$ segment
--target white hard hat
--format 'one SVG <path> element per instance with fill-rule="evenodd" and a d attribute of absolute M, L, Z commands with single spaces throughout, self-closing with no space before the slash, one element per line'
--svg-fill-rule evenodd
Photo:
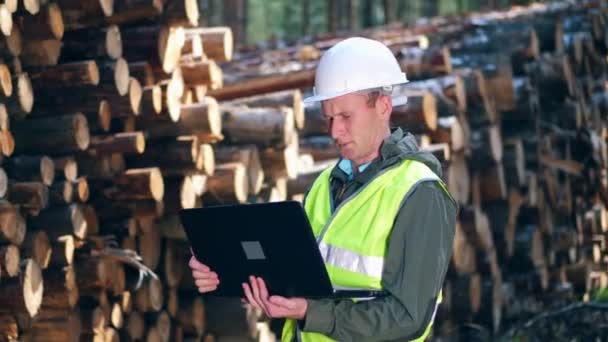
<path fill-rule="evenodd" d="M 326 100 L 347 94 L 366 90 L 379 89 L 390 92 L 394 86 L 408 82 L 406 75 L 402 72 L 398 62 L 389 48 L 380 42 L 370 39 L 358 37 L 353 37 L 341 41 L 325 52 L 321 58 L 316 70 L 313 96 L 306 98 L 304 103 L 316 102 Z M 407 100 L 405 97 L 393 98 L 393 106 L 405 104 Z"/>

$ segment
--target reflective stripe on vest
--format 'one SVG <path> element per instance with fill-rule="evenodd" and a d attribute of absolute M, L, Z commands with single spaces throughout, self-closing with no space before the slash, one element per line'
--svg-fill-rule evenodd
<path fill-rule="evenodd" d="M 419 183 L 427 181 L 437 182 L 449 194 L 445 185 L 434 172 L 423 163 L 412 160 L 408 160 L 384 170 L 363 186 L 354 194 L 345 199 L 332 213 L 332 206 L 329 180 L 331 168 L 323 171 L 313 184 L 307 196 L 305 209 L 325 263 L 332 285 L 336 288 L 381 289 L 381 279 L 388 238 L 399 210 Z M 334 341 L 328 337 L 317 333 L 298 332 L 298 340 L 309 342 Z M 293 341 L 296 325 L 294 320 L 286 320 L 282 341 Z M 417 341 L 422 341 L 430 331 L 431 322 L 424 333 Z M 441 294 L 436 303 L 441 301 Z"/>

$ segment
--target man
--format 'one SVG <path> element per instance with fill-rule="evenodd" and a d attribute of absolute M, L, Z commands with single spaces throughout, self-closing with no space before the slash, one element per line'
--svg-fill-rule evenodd
<path fill-rule="evenodd" d="M 451 255 L 457 207 L 440 178 L 441 170 L 439 162 L 430 154 L 419 150 L 413 136 L 398 129 L 391 133 L 389 126 L 393 103 L 403 99 L 391 99 L 392 88 L 407 81 L 391 51 L 378 41 L 361 38 L 351 38 L 338 43 L 323 55 L 316 70 L 315 95 L 305 101 L 321 101 L 324 116 L 328 119 L 330 133 L 339 149 L 341 159 L 336 166 L 324 171 L 316 180 L 307 194 L 304 205 L 334 287 L 381 290 L 388 295 L 369 299 L 322 299 L 286 298 L 269 294 L 262 278 L 251 277 L 243 286 L 246 300 L 273 318 L 286 318 L 282 341 L 349 341 L 424 340 L 429 333 L 441 295 L 441 289 Z M 215 273 L 193 257 L 190 263 L 199 292 L 213 291 L 220 282 Z"/>

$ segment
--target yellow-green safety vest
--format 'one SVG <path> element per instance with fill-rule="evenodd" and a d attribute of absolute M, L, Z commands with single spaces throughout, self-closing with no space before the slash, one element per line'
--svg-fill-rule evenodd
<path fill-rule="evenodd" d="M 380 290 L 382 273 L 388 238 L 399 210 L 417 184 L 427 181 L 437 181 L 449 196 L 447 188 L 438 176 L 425 164 L 412 160 L 406 160 L 395 166 L 385 169 L 355 194 L 344 200 L 332 214 L 332 204 L 329 180 L 332 168 L 325 169 L 314 182 L 306 198 L 305 210 L 309 219 L 333 287 L 343 289 L 361 289 Z M 298 341 L 309 342 L 335 341 L 323 334 L 298 331 Z M 297 323 L 293 320 L 285 320 L 281 341 L 291 342 L 295 338 Z M 423 335 L 413 341 L 424 341 L 430 332 L 434 317 L 423 333 Z M 437 305 L 441 302 L 442 294 L 440 290 Z"/>

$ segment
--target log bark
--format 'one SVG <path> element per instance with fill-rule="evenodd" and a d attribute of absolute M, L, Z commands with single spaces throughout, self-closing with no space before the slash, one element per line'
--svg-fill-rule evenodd
<path fill-rule="evenodd" d="M 6 167 L 7 174 L 12 179 L 19 181 L 38 181 L 48 186 L 52 185 L 55 175 L 54 163 L 52 159 L 46 156 L 17 156 L 8 160 Z"/>
<path fill-rule="evenodd" d="M 483 73 L 478 70 L 464 71 L 459 74 L 463 81 L 465 89 L 466 98 L 464 101 L 468 120 L 471 125 L 477 127 L 485 124 L 498 122 L 498 115 L 492 99 L 487 80 Z"/>
<path fill-rule="evenodd" d="M 223 115 L 222 122 L 223 132 L 227 140 L 233 143 L 245 144 L 249 143 L 266 146 L 277 146 L 279 147 L 287 145 L 295 129 L 293 111 L 287 108 L 282 108 L 278 109 L 272 108 L 223 107 L 221 108 Z"/>
<path fill-rule="evenodd" d="M 82 208 L 77 205 L 74 204 L 60 207 L 50 207 L 45 210 L 41 211 L 39 215 L 30 219 L 28 223 L 30 224 L 33 229 L 42 229 L 46 231 L 51 239 L 54 240 L 65 235 L 73 235 L 80 239 L 84 239 L 87 234 L 87 225 L 83 215 Z"/>
<path fill-rule="evenodd" d="M 47 67 L 32 70 L 30 77 L 32 84 L 36 92 L 43 91 L 54 91 L 54 88 L 89 86 L 95 86 L 99 84 L 100 76 L 97 63 L 93 60 L 66 63 L 51 67 Z"/>
<path fill-rule="evenodd" d="M 48 204 L 48 188 L 43 183 L 37 182 L 17 182 L 9 184 L 7 195 L 7 199 L 13 204 L 18 205 L 22 208 L 29 210 L 31 212 L 36 213 L 45 208 Z"/>
<path fill-rule="evenodd" d="M 10 278 L 3 280 L 3 286 L 0 292 L 0 301 L 4 304 L 0 307 L 0 311 L 4 313 L 22 313 L 29 314 L 30 317 L 34 317 L 38 312 L 41 305 L 44 289 L 42 274 L 40 267 L 36 262 L 31 259 L 26 259 L 24 265 L 23 270 L 20 276 L 15 278 Z"/>
<path fill-rule="evenodd" d="M 22 46 L 21 33 L 16 25 L 13 26 L 9 35 L 0 35 L 0 56 L 7 58 L 11 58 L 20 56 L 22 51 Z"/>
<path fill-rule="evenodd" d="M 157 17 L 163 13 L 163 0 L 134 0 L 136 1 L 122 2 L 117 2 L 113 14 L 105 18 L 106 23 L 118 25 L 131 23 Z"/>
<path fill-rule="evenodd" d="M 162 69 L 165 73 L 170 73 L 178 66 L 181 55 L 181 50 L 185 42 L 184 30 L 182 27 L 158 26 L 141 26 L 122 30 L 122 37 L 123 45 L 131 47 L 122 52 L 127 60 L 148 60 L 155 64 L 160 65 Z"/>
<path fill-rule="evenodd" d="M 62 44 L 61 40 L 54 39 L 38 40 L 26 40 L 23 41 L 22 50 L 20 57 L 24 66 L 48 66 L 57 65 L 61 51 Z"/>
<path fill-rule="evenodd" d="M 143 116 L 153 116 L 161 114 L 163 107 L 162 100 L 163 102 L 163 97 L 162 90 L 161 86 L 155 85 L 144 87 L 141 91 L 141 100 L 140 104 L 139 113 Z M 180 104 L 179 109 L 181 115 L 181 106 Z M 172 111 L 177 111 L 177 108 Z"/>
<path fill-rule="evenodd" d="M 507 198 L 507 185 L 505 179 L 505 172 L 502 163 L 498 163 L 493 166 L 480 172 L 479 174 L 474 177 L 474 182 L 479 187 L 481 199 L 482 202 L 488 202 L 500 200 Z"/>
<path fill-rule="evenodd" d="M 445 117 L 438 118 L 437 125 L 437 129 L 431 133 L 432 141 L 439 143 L 444 143 L 449 144 L 451 151 L 461 151 L 468 147 L 468 142 L 465 138 L 465 132 L 459 118 L 455 116 L 451 116 Z"/>
<path fill-rule="evenodd" d="M 336 146 L 334 141 L 331 137 L 327 136 L 317 136 L 313 137 L 303 138 L 299 140 L 299 149 L 301 153 L 306 154 L 310 154 L 315 161 L 319 161 L 332 160 L 339 157 L 339 152 Z"/>
<path fill-rule="evenodd" d="M 82 293 L 96 292 L 100 289 L 105 289 L 105 281 L 108 276 L 108 271 L 106 263 L 102 258 L 96 257 L 78 255 L 74 263 L 76 274 L 77 286 Z"/>
<path fill-rule="evenodd" d="M 122 56 L 122 52 L 123 48 L 119 26 L 113 25 L 106 28 L 97 28 L 66 32 L 63 38 L 63 43 L 60 61 L 64 62 L 88 59 L 116 59 Z"/>
<path fill-rule="evenodd" d="M 52 245 L 47 233 L 41 230 L 39 231 L 32 231 L 27 233 L 21 247 L 22 249 L 22 253 L 24 258 L 30 258 L 37 262 L 42 269 L 46 269 L 51 261 L 52 249 Z"/>
<path fill-rule="evenodd" d="M 17 245 L 21 245 L 26 234 L 26 229 L 25 222 L 19 211 L 19 208 L 6 200 L 0 200 L 0 243 L 9 243 Z"/>
<path fill-rule="evenodd" d="M 204 135 L 220 136 L 222 129 L 222 123 L 217 102 L 212 98 L 207 97 L 204 102 L 197 103 L 192 105 L 183 106 L 181 110 L 180 120 L 177 122 L 138 122 L 138 128 L 144 129 L 148 131 L 148 137 L 152 139 L 157 139 L 185 135 L 206 136 Z"/>
<path fill-rule="evenodd" d="M 199 13 L 198 2 L 195 0 L 171 0 L 166 3 L 163 14 L 163 18 L 166 23 L 170 23 L 176 25 L 190 26 L 194 27 L 198 26 L 199 22 Z"/>
<path fill-rule="evenodd" d="M 98 25 L 103 22 L 104 18 L 113 14 L 114 0 L 87 0 L 83 1 L 71 0 L 59 0 L 58 3 L 62 10 L 62 15 L 64 19 L 66 30 L 71 31 L 82 29 Z"/>
<path fill-rule="evenodd" d="M 179 301 L 179 308 L 177 314 L 177 320 L 185 333 L 197 336 L 201 336 L 206 326 L 205 306 L 201 298 L 193 298 L 185 296 L 180 296 Z"/>
<path fill-rule="evenodd" d="M 262 151 L 261 156 L 262 166 L 265 174 L 274 179 L 284 177 L 291 179 L 297 178 L 299 159 L 299 148 L 298 137 L 296 133 L 293 133 L 290 140 L 285 148 L 267 148 Z"/>
<path fill-rule="evenodd" d="M 123 133 L 118 133 L 108 136 L 93 136 L 86 152 L 94 155 L 118 153 L 129 154 L 140 154 L 144 152 L 145 148 L 145 138 L 143 132 L 127 132 Z"/>
<path fill-rule="evenodd" d="M 190 271 L 185 268 L 189 259 L 188 248 L 187 244 L 182 241 L 167 239 L 166 238 L 165 243 L 164 255 L 162 261 L 162 268 L 165 282 L 170 288 L 174 288 L 178 286 L 180 281 L 185 271 Z"/>
<path fill-rule="evenodd" d="M 185 84 L 190 87 L 199 86 L 203 85 L 208 87 L 208 89 L 220 89 L 223 85 L 223 76 L 222 69 L 212 60 L 207 60 L 203 61 L 197 62 L 180 63 L 180 67 L 182 70 Z"/>
<path fill-rule="evenodd" d="M 20 22 L 20 28 L 22 35 L 25 40 L 41 40 L 54 39 L 61 40 L 65 29 L 62 15 L 62 11 L 58 5 L 54 3 L 49 3 L 42 8 L 36 15 L 24 16 Z"/>
<path fill-rule="evenodd" d="M 216 166 L 216 171 L 213 176 L 208 177 L 207 184 L 207 192 L 203 196 L 203 203 L 209 204 L 243 203 L 247 200 L 248 190 L 248 180 L 246 170 L 243 164 L 239 163 L 230 163 Z"/>
<path fill-rule="evenodd" d="M 69 235 L 67 236 L 63 236 L 59 238 L 52 242 L 52 249 L 51 258 L 49 264 L 52 267 L 63 267 L 68 266 L 73 264 L 74 256 L 77 242 L 74 236 Z"/>
<path fill-rule="evenodd" d="M 19 337 L 19 329 L 17 319 L 13 315 L 9 314 L 2 314 L 0 317 L 0 330 L 3 332 L 2 337 L 11 340 L 17 340 Z"/>
<path fill-rule="evenodd" d="M 76 306 L 79 298 L 79 292 L 76 283 L 76 275 L 75 270 L 71 267 L 67 267 L 63 268 L 49 268 L 43 271 L 43 275 L 45 290 L 41 306 L 42 310 L 64 310 L 68 311 Z"/>
<path fill-rule="evenodd" d="M 53 155 L 69 153 L 84 150 L 89 146 L 89 131 L 86 117 L 81 114 L 76 114 L 50 118 L 38 118 L 26 121 L 15 122 L 11 129 L 15 137 L 16 145 L 16 152 L 21 153 L 47 153 Z"/>
<path fill-rule="evenodd" d="M 452 316 L 461 322 L 470 321 L 479 310 L 481 306 L 481 278 L 479 274 L 475 273 L 463 273 L 455 276 L 450 282 L 452 295 L 451 298 L 451 306 Z"/>
<path fill-rule="evenodd" d="M 163 294 L 163 287 L 161 281 L 156 279 L 153 279 L 146 283 L 136 292 L 135 301 L 136 308 L 141 312 L 155 312 L 159 311 L 162 307 L 164 297 Z"/>
<path fill-rule="evenodd" d="M 37 319 L 33 322 L 23 340 L 28 342 L 32 341 L 61 341 L 76 342 L 80 340 L 81 330 L 80 332 L 81 325 L 79 312 L 75 311 L 66 312 L 65 310 L 45 310 L 45 316 Z"/>
<path fill-rule="evenodd" d="M 183 172 L 201 170 L 203 166 L 199 161 L 199 152 L 200 152 L 198 140 L 195 136 L 182 136 L 174 139 L 164 140 L 151 144 L 146 149 L 143 154 L 127 159 L 128 164 L 134 167 L 148 167 L 157 166 L 162 170 L 164 175 L 170 175 Z"/>
<path fill-rule="evenodd" d="M 182 209 L 190 209 L 198 206 L 198 197 L 196 193 L 196 190 L 189 176 L 169 176 L 164 178 L 167 190 L 163 199 L 166 214 L 180 211 Z"/>
<path fill-rule="evenodd" d="M 248 192 L 253 195 L 258 194 L 261 190 L 264 178 L 264 172 L 262 168 L 258 148 L 254 145 L 246 145 L 244 146 L 218 146 L 215 150 L 215 159 L 218 164 L 222 164 L 236 162 L 242 163 L 246 167 L 249 187 Z"/>
<path fill-rule="evenodd" d="M 408 102 L 406 105 L 394 107 L 391 116 L 391 124 L 413 133 L 428 133 L 436 130 L 437 126 L 437 101 L 434 95 L 429 92 L 403 91 L 397 96 L 407 96 Z"/>
<path fill-rule="evenodd" d="M 287 107 L 293 110 L 296 127 L 301 130 L 305 127 L 305 116 L 304 105 L 302 99 L 302 92 L 298 89 L 291 89 L 287 90 L 276 92 L 237 99 L 224 104 L 231 106 L 265 107 L 272 107 L 276 108 L 283 107 Z"/>
<path fill-rule="evenodd" d="M 155 85 L 155 80 L 154 73 L 152 67 L 148 61 L 145 60 L 137 62 L 130 62 L 129 67 L 130 75 L 138 80 L 143 87 L 149 87 Z"/>
<path fill-rule="evenodd" d="M 483 169 L 491 167 L 502 160 L 503 146 L 499 128 L 495 124 L 472 132 L 471 137 L 471 165 L 478 169 Z"/>
<path fill-rule="evenodd" d="M 94 181 L 90 179 L 89 184 L 93 192 L 98 191 L 103 191 L 104 196 L 110 199 L 119 201 L 132 200 L 150 200 L 160 201 L 163 197 L 165 190 L 162 176 L 160 170 L 154 166 L 149 168 L 135 169 L 130 169 L 116 176 L 114 179 L 106 180 L 99 179 Z"/>
<path fill-rule="evenodd" d="M 264 75 L 243 80 L 239 80 L 232 83 L 225 82 L 223 87 L 219 89 L 209 91 L 208 95 L 215 98 L 219 101 L 229 100 L 239 98 L 279 91 L 288 89 L 312 87 L 314 82 L 314 69 L 306 69 L 298 71 L 284 74 Z"/>
<path fill-rule="evenodd" d="M 185 31 L 186 36 L 192 36 L 197 35 L 202 38 L 204 52 L 207 57 L 218 62 L 226 62 L 231 60 L 233 55 L 233 34 L 231 28 L 227 27 L 208 27 L 204 28 L 200 27 L 201 28 L 187 29 Z"/>

